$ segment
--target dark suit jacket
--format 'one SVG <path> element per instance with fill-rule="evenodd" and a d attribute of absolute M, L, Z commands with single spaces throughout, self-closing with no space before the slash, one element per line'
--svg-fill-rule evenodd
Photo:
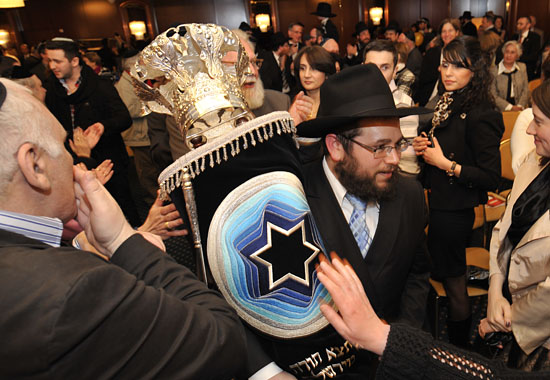
<path fill-rule="evenodd" d="M 409 53 L 407 59 L 406 68 L 408 68 L 414 74 L 417 79 L 416 78 L 417 82 L 419 78 L 422 65 L 423 58 L 422 54 L 418 48 L 414 47 Z"/>
<path fill-rule="evenodd" d="M 173 379 L 212 379 L 229 378 L 241 367 L 245 353 L 244 331 L 235 313 L 216 292 L 208 289 L 186 268 L 177 264 L 167 255 L 136 234 L 123 243 L 108 262 L 96 255 L 69 247 L 56 248 L 15 233 L 0 230 L 0 279 L 2 306 L 0 317 L 0 334 L 2 341 L 0 348 L 0 379 L 105 379 L 109 378 L 136 379 L 168 378 Z"/>
<path fill-rule="evenodd" d="M 529 82 L 535 78 L 536 66 L 539 58 L 540 48 L 541 44 L 540 35 L 534 32 L 530 31 L 527 36 L 522 43 L 523 52 L 519 60 L 521 62 L 526 63 Z M 513 40 L 519 41 L 520 35 L 516 33 L 510 38 Z"/>
<path fill-rule="evenodd" d="M 400 178 L 395 199 L 381 202 L 379 220 L 372 244 L 364 260 L 347 222 L 323 170 L 321 160 L 306 166 L 304 186 L 307 198 L 327 252 L 335 251 L 342 257 L 347 258 L 357 273 L 377 314 L 389 322 L 402 321 L 419 328 L 424 320 L 426 303 L 429 287 L 429 266 L 424 229 L 427 222 L 427 217 L 423 191 L 419 183 L 412 179 Z"/>
<path fill-rule="evenodd" d="M 465 35 L 471 36 L 477 38 L 477 29 L 475 25 L 470 21 L 469 21 L 463 25 L 462 28 L 462 33 Z"/>
<path fill-rule="evenodd" d="M 264 88 L 278 91 L 282 91 L 283 87 L 282 71 L 272 51 L 261 51 L 257 58 L 263 59 L 263 63 L 259 71 L 262 81 L 264 85 Z"/>
<path fill-rule="evenodd" d="M 323 36 L 325 40 L 331 38 L 339 42 L 339 35 L 338 30 L 335 24 L 329 19 L 328 19 L 325 25 L 321 25 L 321 28 L 323 32 Z"/>
<path fill-rule="evenodd" d="M 423 58 L 417 89 L 413 100 L 423 106 L 427 103 L 440 76 L 438 69 L 441 57 L 441 47 L 437 46 L 428 50 Z"/>
<path fill-rule="evenodd" d="M 434 134 L 442 148 L 444 155 L 462 166 L 460 177 L 450 180 L 445 171 L 430 165 L 424 165 L 420 176 L 425 187 L 431 189 L 430 198 L 430 208 L 446 210 L 457 210 L 471 208 L 487 202 L 487 191 L 494 191 L 499 183 L 501 170 L 499 146 L 504 129 L 502 114 L 494 109 L 490 104 L 479 104 L 467 112 L 463 112 L 461 105 L 461 98 L 456 98 L 451 105 L 451 115 L 434 130 Z M 431 122 L 423 131 L 427 132 L 431 127 Z"/>

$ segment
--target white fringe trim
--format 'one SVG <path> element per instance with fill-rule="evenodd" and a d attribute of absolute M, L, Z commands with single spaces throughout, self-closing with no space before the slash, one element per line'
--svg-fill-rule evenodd
<path fill-rule="evenodd" d="M 177 187 L 181 187 L 183 172 L 188 169 L 192 179 L 205 171 L 207 166 L 212 167 L 223 162 L 245 150 L 251 145 L 256 147 L 256 144 L 265 142 L 275 135 L 292 134 L 296 139 L 296 130 L 293 120 L 287 111 L 277 111 L 254 119 L 236 128 L 229 133 L 203 145 L 196 149 L 189 152 L 178 159 L 172 164 L 162 171 L 158 179 L 162 199 L 167 199 L 169 194 Z"/>

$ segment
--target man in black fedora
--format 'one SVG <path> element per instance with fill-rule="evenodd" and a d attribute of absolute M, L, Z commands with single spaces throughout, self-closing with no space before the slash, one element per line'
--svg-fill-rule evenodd
<path fill-rule="evenodd" d="M 472 22 L 472 16 L 471 11 L 464 11 L 462 16 L 459 18 L 462 26 L 461 25 L 461 30 L 463 34 L 464 35 L 468 35 L 473 37 L 477 37 L 477 30 L 476 26 Z"/>
<path fill-rule="evenodd" d="M 329 19 L 337 15 L 332 13 L 330 4 L 326 2 L 320 2 L 317 6 L 317 10 L 311 13 L 312 15 L 316 15 L 320 21 L 321 25 L 321 29 L 323 33 L 323 38 L 327 39 L 333 38 L 337 43 L 339 40 L 339 36 L 337 28 L 334 23 Z"/>
<path fill-rule="evenodd" d="M 360 64 L 363 62 L 364 54 L 364 50 L 366 46 L 371 40 L 371 36 L 370 31 L 367 25 L 362 20 L 355 25 L 355 32 L 353 35 L 357 41 L 355 44 L 347 44 L 347 53 L 344 62 L 347 66 L 352 66 Z"/>
<path fill-rule="evenodd" d="M 298 135 L 305 137 L 320 137 L 324 140 L 325 153 L 323 158 L 306 166 L 304 186 L 307 198 L 327 252 L 334 251 L 349 261 L 360 278 L 377 314 L 389 322 L 401 321 L 417 327 L 422 326 L 429 287 L 429 265 L 424 230 L 427 220 L 423 189 L 418 182 L 401 176 L 397 168 L 402 153 L 407 146 L 399 127 L 399 117 L 427 112 L 423 108 L 396 108 L 389 88 L 376 65 L 367 64 L 349 68 L 328 78 L 321 88 L 321 103 L 317 118 L 298 125 Z"/>

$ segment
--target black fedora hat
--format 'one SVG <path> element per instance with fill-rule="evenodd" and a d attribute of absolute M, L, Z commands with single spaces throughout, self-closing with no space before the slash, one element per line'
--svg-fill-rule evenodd
<path fill-rule="evenodd" d="M 429 113 L 433 111 L 421 107 L 407 108 L 396 108 L 393 97 L 388 85 L 378 67 L 373 64 L 352 66 L 341 71 L 337 74 L 330 76 L 322 85 L 320 91 L 320 103 L 317 118 L 299 124 L 297 128 L 297 135 L 304 137 L 322 137 L 330 133 L 338 133 L 353 128 L 352 123 L 357 120 L 368 117 L 402 117 Z"/>
<path fill-rule="evenodd" d="M 472 19 L 472 15 L 471 11 L 464 11 L 462 16 L 460 18 L 471 20 Z"/>
<path fill-rule="evenodd" d="M 361 21 L 355 25 L 355 33 L 351 35 L 354 37 L 358 36 L 361 32 L 365 30 L 369 30 L 370 31 L 367 24 L 365 22 Z"/>
<path fill-rule="evenodd" d="M 315 15 L 323 17 L 327 17 L 331 18 L 336 16 L 336 14 L 333 14 L 331 10 L 331 5 L 328 3 L 324 2 L 320 2 L 317 6 L 317 10 L 315 11 L 310 14 Z"/>

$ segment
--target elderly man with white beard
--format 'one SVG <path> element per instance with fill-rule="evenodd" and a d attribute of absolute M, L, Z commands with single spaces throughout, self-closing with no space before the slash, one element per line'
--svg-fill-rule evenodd
<path fill-rule="evenodd" d="M 261 61 L 257 60 L 254 53 L 254 44 L 249 40 L 249 36 L 240 29 L 231 30 L 239 39 L 250 59 L 249 69 L 242 87 L 243 94 L 248 105 L 256 118 L 275 111 L 288 111 L 297 125 L 308 118 L 312 111 L 313 100 L 302 92 L 297 95 L 292 104 L 289 96 L 281 92 L 268 89 L 264 89 L 262 81 L 259 75 L 259 68 Z M 182 138 L 181 132 L 174 118 L 164 114 L 152 113 L 147 116 L 148 132 L 151 143 L 151 153 L 154 161 L 161 171 L 168 166 L 189 150 Z M 223 62 L 229 65 L 235 64 L 237 57 L 236 53 L 230 52 L 223 58 Z"/>

